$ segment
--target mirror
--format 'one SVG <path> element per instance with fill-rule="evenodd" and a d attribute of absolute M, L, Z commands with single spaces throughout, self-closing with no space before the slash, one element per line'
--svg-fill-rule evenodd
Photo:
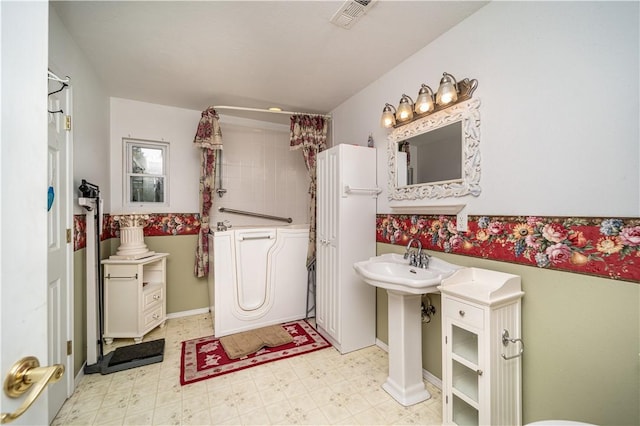
<path fill-rule="evenodd" d="M 481 191 L 479 184 L 480 176 L 480 154 L 479 150 L 480 132 L 479 98 L 461 103 L 396 128 L 389 134 L 388 153 L 388 170 L 389 200 L 413 200 L 427 198 L 460 197 L 470 194 L 478 197 Z"/>

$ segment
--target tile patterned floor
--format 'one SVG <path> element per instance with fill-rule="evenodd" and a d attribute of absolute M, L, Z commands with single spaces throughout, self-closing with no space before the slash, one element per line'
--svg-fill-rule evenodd
<path fill-rule="evenodd" d="M 440 390 L 427 382 L 427 387 L 432 396 L 431 400 L 409 407 L 403 407 L 380 388 L 388 373 L 388 353 L 374 346 L 343 355 L 332 348 L 274 362 L 184 386 L 179 383 L 181 341 L 213 334 L 210 315 L 205 314 L 168 320 L 165 327 L 154 330 L 145 337 L 145 341 L 165 337 L 165 353 L 163 362 L 106 375 L 95 374 L 85 376 L 70 399 L 64 405 L 52 424 L 56 425 L 326 425 L 330 424 L 345 425 L 441 425 L 442 411 Z M 131 344 L 132 340 L 117 340 L 109 347 L 104 347 L 107 353 L 116 347 Z"/>

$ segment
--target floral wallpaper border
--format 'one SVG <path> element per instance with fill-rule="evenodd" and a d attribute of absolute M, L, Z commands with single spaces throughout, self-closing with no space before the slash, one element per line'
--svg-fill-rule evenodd
<path fill-rule="evenodd" d="M 640 283 L 640 218 L 591 218 L 523 216 L 468 216 L 468 232 L 457 232 L 455 215 L 410 215 L 378 214 L 376 222 L 376 242 L 406 245 L 411 238 L 418 238 L 425 249 L 546 268 Z M 198 235 L 200 226 L 200 215 L 196 213 L 150 214 L 149 223 L 144 229 L 144 236 Z M 86 247 L 86 224 L 85 215 L 74 215 L 74 250 L 79 250 Z M 102 240 L 119 237 L 119 224 L 109 215 L 104 215 Z"/>
<path fill-rule="evenodd" d="M 148 224 L 144 228 L 144 236 L 151 236 L 197 235 L 200 228 L 200 213 L 161 213 L 159 214 L 149 214 Z M 82 249 L 86 247 L 86 215 L 74 215 L 74 251 Z M 119 238 L 119 223 L 113 219 L 112 215 L 104 215 L 101 239 L 103 241 L 112 238 Z"/>
<path fill-rule="evenodd" d="M 468 216 L 468 232 L 457 232 L 456 227 L 456 216 L 442 215 L 406 215 L 378 214 L 376 226 L 376 242 L 406 245 L 411 238 L 418 238 L 425 249 L 546 268 L 640 283 L 640 218 L 590 218 L 522 216 Z"/>

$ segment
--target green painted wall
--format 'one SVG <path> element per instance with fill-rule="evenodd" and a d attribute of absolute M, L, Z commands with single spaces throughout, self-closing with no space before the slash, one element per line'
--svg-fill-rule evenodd
<path fill-rule="evenodd" d="M 193 266 L 197 236 L 193 235 L 180 236 L 144 237 L 149 250 L 170 254 L 167 260 L 167 313 L 170 314 L 209 307 L 208 301 L 207 280 L 196 278 L 193 273 Z M 74 365 L 74 375 L 77 375 L 86 359 L 87 355 L 86 332 L 86 248 L 74 252 Z M 104 259 L 116 252 L 121 240 L 116 238 L 101 242 L 101 258 Z"/>
<path fill-rule="evenodd" d="M 525 294 L 522 305 L 522 337 L 525 343 L 525 352 L 523 358 L 523 424 L 544 419 L 568 419 L 603 425 L 640 425 L 640 284 L 601 278 L 437 252 L 432 254 L 454 264 L 495 270 L 520 275 Z M 423 325 L 423 367 L 438 377 L 442 378 L 441 359 L 440 295 L 432 295 L 431 299 L 437 309 L 436 317 L 431 323 Z M 377 321 L 378 339 L 388 342 L 386 293 L 378 290 L 378 310 Z M 378 242 L 377 248 L 378 254 L 404 251 L 403 247 Z"/>
<path fill-rule="evenodd" d="M 204 308 L 208 308 L 209 304 L 208 299 L 207 278 L 196 278 L 193 274 L 196 243 L 197 243 L 197 235 L 183 235 L 181 236 L 167 236 L 145 237 L 145 242 L 150 251 L 169 253 L 167 260 L 167 313 L 170 314 Z M 115 251 L 119 243 L 119 239 L 112 239 L 116 244 Z"/>

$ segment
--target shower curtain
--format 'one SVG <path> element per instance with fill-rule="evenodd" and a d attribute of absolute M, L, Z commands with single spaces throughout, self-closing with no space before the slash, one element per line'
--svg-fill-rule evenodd
<path fill-rule="evenodd" d="M 194 140 L 194 145 L 201 149 L 201 161 L 199 187 L 200 201 L 200 223 L 201 223 L 196 250 L 194 270 L 195 277 L 204 277 L 208 276 L 209 268 L 209 249 L 208 244 L 209 222 L 209 213 L 212 206 L 213 199 L 212 194 L 214 186 L 215 170 L 217 151 L 222 149 L 222 133 L 218 121 L 219 117 L 215 110 L 211 107 L 202 112 Z"/>
<path fill-rule="evenodd" d="M 290 134 L 290 150 L 302 149 L 305 164 L 310 177 L 309 192 L 310 199 L 309 210 L 309 240 L 307 256 L 307 268 L 311 269 L 315 263 L 316 241 L 316 158 L 318 153 L 326 149 L 327 131 L 328 120 L 324 117 L 319 115 L 295 115 L 291 117 Z"/>

